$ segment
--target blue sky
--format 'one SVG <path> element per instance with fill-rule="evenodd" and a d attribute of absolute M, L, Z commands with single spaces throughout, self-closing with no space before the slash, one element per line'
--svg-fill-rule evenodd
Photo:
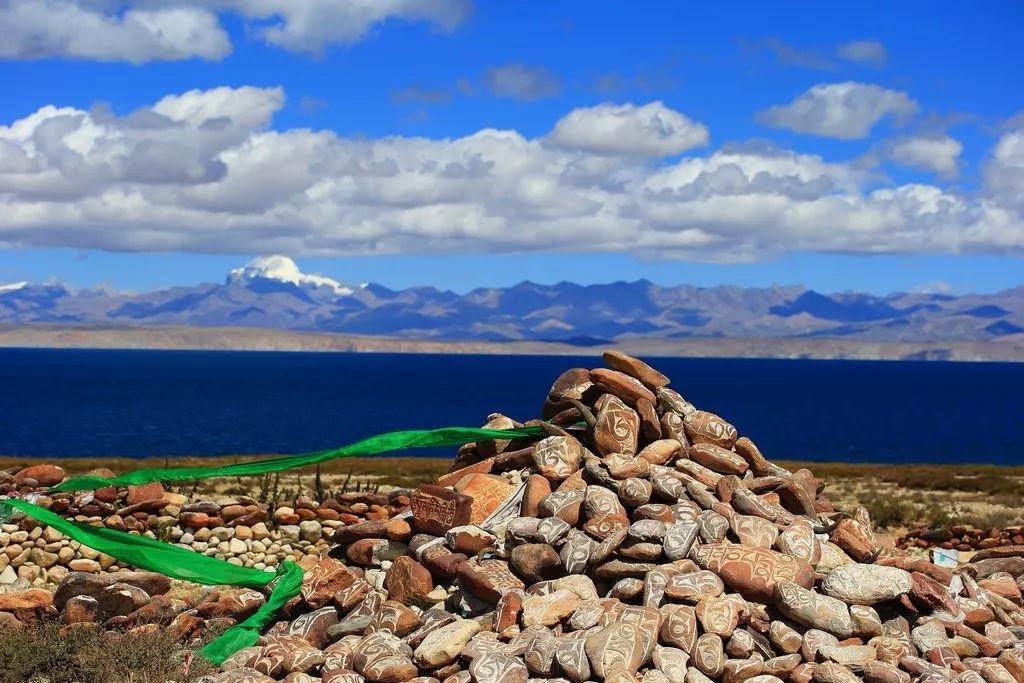
<path fill-rule="evenodd" d="M 351 282 L 371 280 L 395 287 L 428 284 L 460 290 L 523 280 L 597 282 L 645 277 L 660 283 L 763 285 L 801 283 L 820 289 L 992 291 L 1024 283 L 1024 66 L 1016 34 L 1024 21 L 1021 3 L 936 3 L 926 13 L 910 3 L 689 4 L 588 2 L 534 3 L 403 0 L 390 4 L 343 2 L 0 0 L 0 220 L 0 281 L 60 279 L 78 287 L 102 283 L 133 290 L 222 279 L 227 270 L 258 254 L 285 253 L 306 269 Z"/>

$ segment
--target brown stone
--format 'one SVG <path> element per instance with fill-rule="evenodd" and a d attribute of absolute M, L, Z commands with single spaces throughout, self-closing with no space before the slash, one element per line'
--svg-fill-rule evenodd
<path fill-rule="evenodd" d="M 523 602 L 522 615 L 522 622 L 524 627 L 540 626 L 551 627 L 573 614 L 580 604 L 580 597 L 572 591 L 561 589 L 547 595 L 527 597 Z"/>
<path fill-rule="evenodd" d="M 519 545 L 514 548 L 510 555 L 510 564 L 517 574 L 530 584 L 558 577 L 562 572 L 562 565 L 557 551 L 549 545 L 537 543 Z"/>
<path fill-rule="evenodd" d="M 128 486 L 127 493 L 125 501 L 127 506 L 134 506 L 152 501 L 159 500 L 164 496 L 165 490 L 160 482 L 152 482 L 147 484 L 136 486 Z"/>
<path fill-rule="evenodd" d="M 548 479 L 542 475 L 534 474 L 527 478 L 525 486 L 520 514 L 525 517 L 537 517 L 539 510 L 539 504 L 541 500 L 551 493 L 551 485 Z"/>
<path fill-rule="evenodd" d="M 570 436 L 549 436 L 537 443 L 533 450 L 533 460 L 538 472 L 550 481 L 562 481 L 578 470 L 586 452 L 582 445 L 574 438 Z"/>
<path fill-rule="evenodd" d="M 869 530 L 864 528 L 862 524 L 851 518 L 843 518 L 837 525 L 832 534 L 832 541 L 858 562 L 871 562 L 877 551 Z"/>
<path fill-rule="evenodd" d="M 391 561 L 404 554 L 408 548 L 405 544 L 381 538 L 367 538 L 356 541 L 347 547 L 345 554 L 350 562 L 367 566 L 378 566 L 384 561 Z"/>
<path fill-rule="evenodd" d="M 724 591 L 724 585 L 721 579 L 712 571 L 702 570 L 701 571 L 679 574 L 672 576 L 667 583 L 665 590 L 666 595 L 672 599 L 688 601 L 695 603 L 705 598 L 720 596 Z"/>
<path fill-rule="evenodd" d="M 407 604 L 420 604 L 428 593 L 432 592 L 434 587 L 432 577 L 429 571 L 409 556 L 404 555 L 395 559 L 385 574 L 384 587 L 388 592 L 390 599 Z"/>
<path fill-rule="evenodd" d="M 455 486 L 456 491 L 471 498 L 469 524 L 480 524 L 496 510 L 513 492 L 515 488 L 506 478 L 494 475 L 477 473 L 468 475 L 459 481 Z"/>
<path fill-rule="evenodd" d="M 54 486 L 62 482 L 65 477 L 65 472 L 63 468 L 54 465 L 46 464 L 28 466 L 14 474 L 14 482 L 20 485 L 27 480 L 31 480 L 35 482 L 37 486 L 44 487 Z"/>
<path fill-rule="evenodd" d="M 705 633 L 712 633 L 726 638 L 732 635 L 738 624 L 740 614 L 736 601 L 727 598 L 717 597 L 706 597 L 699 601 L 695 608 L 696 615 L 701 626 Z"/>
<path fill-rule="evenodd" d="M 41 589 L 31 589 L 4 593 L 0 593 L 0 611 L 13 612 L 20 610 L 32 610 L 49 606 L 54 603 L 53 595 L 48 591 Z"/>
<path fill-rule="evenodd" d="M 749 600 L 763 603 L 770 602 L 775 584 L 780 581 L 790 581 L 803 588 L 808 588 L 814 585 L 815 575 L 813 568 L 807 563 L 768 549 L 716 543 L 696 547 L 691 553 L 695 562 L 702 568 L 715 572 L 725 583 Z"/>
<path fill-rule="evenodd" d="M 662 642 L 680 649 L 687 653 L 691 653 L 696 643 L 698 633 L 696 615 L 693 607 L 682 605 L 665 605 L 661 610 L 663 619 L 660 631 L 660 638 Z"/>
<path fill-rule="evenodd" d="M 315 609 L 325 606 L 335 594 L 353 584 L 358 577 L 339 561 L 329 557 L 321 557 L 316 564 L 305 570 L 300 594 L 308 606 Z"/>
<path fill-rule="evenodd" d="M 732 425 L 713 413 L 698 410 L 685 416 L 683 423 L 686 434 L 693 444 L 710 443 L 730 450 L 737 440 L 737 430 Z"/>
<path fill-rule="evenodd" d="M 486 559 L 476 563 L 464 562 L 457 568 L 457 573 L 462 586 L 470 591 L 473 595 L 492 603 L 496 603 L 504 592 L 511 590 L 524 590 L 525 584 L 510 569 L 506 562 L 495 559 Z"/>
<path fill-rule="evenodd" d="M 629 623 L 618 622 L 593 630 L 586 636 L 585 649 L 593 675 L 603 679 L 616 670 L 635 672 L 644 661 L 645 655 L 641 634 L 638 628 Z"/>
<path fill-rule="evenodd" d="M 702 673 L 711 678 L 717 678 L 722 675 L 726 661 L 723 644 L 721 637 L 715 634 L 705 633 L 698 638 L 691 655 L 693 665 Z"/>
<path fill-rule="evenodd" d="M 529 672 L 526 666 L 520 658 L 496 651 L 491 651 L 474 658 L 470 664 L 469 671 L 475 683 L 527 683 Z"/>
<path fill-rule="evenodd" d="M 608 350 L 603 353 L 603 359 L 612 369 L 630 376 L 638 380 L 652 391 L 668 385 L 670 381 L 668 377 L 653 368 L 643 361 L 618 351 Z"/>
<path fill-rule="evenodd" d="M 822 630 L 842 638 L 849 638 L 853 632 L 853 622 L 848 607 L 840 600 L 816 593 L 791 581 L 776 581 L 774 589 L 773 602 L 783 615 L 805 626 Z"/>
<path fill-rule="evenodd" d="M 615 396 L 605 394 L 599 402 L 600 407 L 596 419 L 596 424 L 593 431 L 595 444 L 600 455 L 604 456 L 614 453 L 630 456 L 637 454 L 639 431 L 639 418 L 636 412 Z"/>
<path fill-rule="evenodd" d="M 749 467 L 746 461 L 732 451 L 713 443 L 707 442 L 700 442 L 691 447 L 689 451 L 689 457 L 695 462 L 717 473 L 742 476 Z"/>
<path fill-rule="evenodd" d="M 599 368 L 590 371 L 591 382 L 602 390 L 621 399 L 630 405 L 635 405 L 638 400 L 642 399 L 654 404 L 657 400 L 655 394 L 637 379 L 617 370 Z"/>
<path fill-rule="evenodd" d="M 471 516 L 473 499 L 445 488 L 427 484 L 418 487 L 411 497 L 410 505 L 413 512 L 412 525 L 421 532 L 442 536 L 449 528 L 468 524 Z"/>

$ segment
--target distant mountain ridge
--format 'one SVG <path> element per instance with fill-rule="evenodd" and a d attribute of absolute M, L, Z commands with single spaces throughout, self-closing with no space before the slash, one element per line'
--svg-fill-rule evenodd
<path fill-rule="evenodd" d="M 229 272 L 223 284 L 206 283 L 143 293 L 118 292 L 105 289 L 72 290 L 58 284 L 0 283 L 0 324 L 56 323 L 61 325 L 248 327 L 300 331 L 315 331 L 439 341 L 555 341 L 582 346 L 635 339 L 830 337 L 884 342 L 1002 340 L 1024 334 L 1024 286 L 988 295 L 902 294 L 879 296 L 861 293 L 824 294 L 799 286 L 761 288 L 660 286 L 645 280 L 594 285 L 520 283 L 508 288 L 479 288 L 464 294 L 424 286 L 395 291 L 377 284 L 348 285 L 327 277 L 303 273 L 289 257 L 261 257 Z"/>

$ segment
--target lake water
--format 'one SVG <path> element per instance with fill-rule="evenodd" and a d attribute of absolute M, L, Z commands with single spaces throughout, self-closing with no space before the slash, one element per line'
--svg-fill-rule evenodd
<path fill-rule="evenodd" d="M 373 434 L 397 429 L 481 425 L 494 410 L 522 420 L 537 416 L 550 384 L 566 367 L 599 365 L 599 358 L 505 356 L 66 350 L 0 350 L 0 454 L 59 457 L 113 455 L 126 456 L 291 453 L 332 448 Z M 899 463 L 918 462 L 1024 464 L 1024 412 L 1019 394 L 1024 383 L 1024 364 L 710 359 L 652 359 L 652 364 L 673 379 L 673 386 L 698 407 L 718 413 L 752 438 L 769 458 Z"/>

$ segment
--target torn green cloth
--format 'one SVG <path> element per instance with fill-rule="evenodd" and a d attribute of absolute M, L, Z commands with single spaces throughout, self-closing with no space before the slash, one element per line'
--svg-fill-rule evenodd
<path fill-rule="evenodd" d="M 93 526 L 66 519 L 46 509 L 21 499 L 0 499 L 0 518 L 7 517 L 16 509 L 57 530 L 73 540 L 137 568 L 162 574 L 172 578 L 208 585 L 229 585 L 261 590 L 277 579 L 270 596 L 262 607 L 246 620 L 230 628 L 216 640 L 203 647 L 198 653 L 218 665 L 236 651 L 255 644 L 262 629 L 272 622 L 282 606 L 299 593 L 304 571 L 294 562 L 283 562 L 276 574 L 236 565 L 165 542 L 112 529 Z"/>
<path fill-rule="evenodd" d="M 410 448 L 435 447 L 461 445 L 475 441 L 545 436 L 542 427 L 527 427 L 504 430 L 456 427 L 447 427 L 430 430 L 404 430 L 377 435 L 340 448 L 306 454 L 284 456 L 222 466 L 204 467 L 144 468 L 111 478 L 88 475 L 73 478 L 51 488 L 50 492 L 89 490 L 115 485 L 139 485 L 154 482 L 186 481 L 222 477 L 256 475 L 304 467 L 343 457 L 378 454 Z"/>

